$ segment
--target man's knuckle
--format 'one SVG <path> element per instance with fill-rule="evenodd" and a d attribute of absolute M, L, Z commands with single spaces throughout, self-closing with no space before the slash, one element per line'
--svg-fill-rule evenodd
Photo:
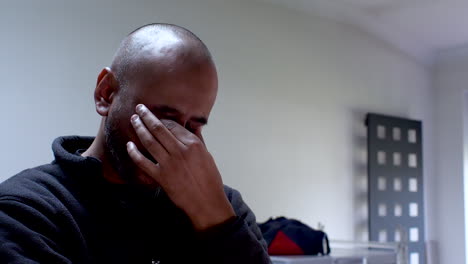
<path fill-rule="evenodd" d="M 157 122 L 155 122 L 151 124 L 150 129 L 155 132 L 158 133 L 162 132 L 164 128 L 164 127 L 161 123 Z"/>
<path fill-rule="evenodd" d="M 191 155 L 198 152 L 200 149 L 200 148 L 199 144 L 195 141 L 189 141 L 191 142 L 187 144 L 185 149 L 184 154 Z"/>
<path fill-rule="evenodd" d="M 180 160 L 181 159 L 183 158 L 185 153 L 185 149 L 178 149 L 174 151 L 173 154 L 175 158 Z"/>
<path fill-rule="evenodd" d="M 201 147 L 202 145 L 201 141 L 197 138 L 193 138 L 189 140 L 189 147 L 192 149 L 197 149 Z"/>
<path fill-rule="evenodd" d="M 144 143 L 146 146 L 146 148 L 150 148 L 154 147 L 154 142 L 148 139 L 146 139 L 145 138 Z"/>
<path fill-rule="evenodd" d="M 176 122 L 175 122 L 171 120 L 166 120 L 165 119 L 164 124 L 168 130 L 171 130 L 175 128 L 176 126 Z"/>

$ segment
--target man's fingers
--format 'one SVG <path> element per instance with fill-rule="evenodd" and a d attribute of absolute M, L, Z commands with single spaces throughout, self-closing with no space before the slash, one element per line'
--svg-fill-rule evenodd
<path fill-rule="evenodd" d="M 165 161 L 167 159 L 168 153 L 167 151 L 161 144 L 158 140 L 153 137 L 152 133 L 146 128 L 141 119 L 136 115 L 131 116 L 131 122 L 138 137 L 145 148 L 146 148 L 156 161 L 161 162 Z"/>
<path fill-rule="evenodd" d="M 134 143 L 132 142 L 128 142 L 127 145 L 127 151 L 130 157 L 135 164 L 140 168 L 148 175 L 152 176 L 157 182 L 160 174 L 160 167 L 159 165 L 154 163 L 143 155 L 138 149 Z"/>
<path fill-rule="evenodd" d="M 144 124 L 152 135 L 156 138 L 167 151 L 168 153 L 173 154 L 177 152 L 183 145 L 168 129 L 154 114 L 149 111 L 147 107 L 141 104 L 136 106 L 136 111 L 139 117 L 140 116 L 144 123 Z"/>
<path fill-rule="evenodd" d="M 176 122 L 171 120 L 162 119 L 161 121 L 170 132 L 181 142 L 186 146 L 193 144 L 202 143 L 203 145 L 203 140 L 196 135 L 192 133 L 188 130 Z"/>

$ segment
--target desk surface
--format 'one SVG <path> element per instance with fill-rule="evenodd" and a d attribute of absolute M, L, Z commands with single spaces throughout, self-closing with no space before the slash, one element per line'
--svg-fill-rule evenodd
<path fill-rule="evenodd" d="M 333 264 L 337 263 L 344 264 L 395 264 L 397 259 L 397 255 L 395 252 L 383 250 L 376 250 L 354 249 L 332 249 L 332 253 L 327 256 L 272 256 L 271 259 L 274 264 Z"/>

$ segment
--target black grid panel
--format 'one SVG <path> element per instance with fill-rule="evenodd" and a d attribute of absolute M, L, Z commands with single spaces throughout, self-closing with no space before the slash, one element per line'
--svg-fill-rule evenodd
<path fill-rule="evenodd" d="M 411 120 L 375 114 L 368 114 L 366 119 L 368 144 L 368 192 L 369 214 L 369 236 L 370 241 L 391 242 L 406 242 L 408 246 L 408 264 L 426 264 L 424 245 L 425 238 L 424 227 L 422 149 L 422 126 L 420 121 Z"/>

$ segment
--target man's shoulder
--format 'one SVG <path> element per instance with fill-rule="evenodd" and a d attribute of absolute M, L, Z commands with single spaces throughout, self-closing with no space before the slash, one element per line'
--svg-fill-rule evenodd
<path fill-rule="evenodd" d="M 57 164 L 51 163 L 24 170 L 0 183 L 0 201 L 10 200 L 23 201 L 33 200 L 40 197 L 44 198 L 53 194 L 54 190 L 60 189 L 63 184 L 62 183 L 63 173 Z"/>
<path fill-rule="evenodd" d="M 243 200 L 240 192 L 235 189 L 228 186 L 224 185 L 224 189 L 227 196 L 236 214 L 239 218 L 244 220 L 249 229 L 255 234 L 256 239 L 260 242 L 265 250 L 267 249 L 267 245 L 264 239 L 263 239 L 261 231 L 258 226 L 256 221 L 256 217 L 253 211 L 249 207 Z"/>
<path fill-rule="evenodd" d="M 239 191 L 227 185 L 224 185 L 224 190 L 227 197 L 230 202 L 232 203 L 233 201 L 242 200 L 242 199 L 241 195 Z"/>
<path fill-rule="evenodd" d="M 230 202 L 237 215 L 241 216 L 250 215 L 254 215 L 250 208 L 249 207 L 244 201 L 239 191 L 233 188 L 226 185 L 224 185 L 224 190 L 228 199 Z"/>

